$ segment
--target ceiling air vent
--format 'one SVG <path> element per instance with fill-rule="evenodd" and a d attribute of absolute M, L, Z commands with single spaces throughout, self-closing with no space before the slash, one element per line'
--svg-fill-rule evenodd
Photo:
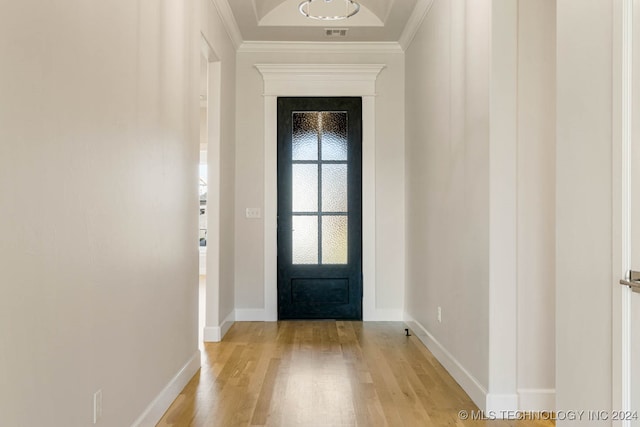
<path fill-rule="evenodd" d="M 325 28 L 325 35 L 328 37 L 346 37 L 346 36 L 348 29 L 344 28 Z"/>

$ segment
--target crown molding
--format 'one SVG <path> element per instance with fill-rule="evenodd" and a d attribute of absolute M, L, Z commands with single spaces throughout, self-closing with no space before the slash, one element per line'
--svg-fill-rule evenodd
<path fill-rule="evenodd" d="M 352 53 L 364 53 L 391 54 L 404 53 L 400 44 L 396 42 L 307 42 L 249 41 L 245 41 L 238 47 L 238 52 L 243 53 Z"/>
<path fill-rule="evenodd" d="M 399 44 L 404 52 L 409 47 L 422 23 L 430 11 L 435 0 L 418 0 L 410 17 L 400 37 Z"/>
<path fill-rule="evenodd" d="M 236 50 L 240 47 L 243 42 L 242 36 L 232 11 L 229 5 L 228 0 L 211 0 L 215 7 L 222 21 L 226 31 L 234 46 Z"/>

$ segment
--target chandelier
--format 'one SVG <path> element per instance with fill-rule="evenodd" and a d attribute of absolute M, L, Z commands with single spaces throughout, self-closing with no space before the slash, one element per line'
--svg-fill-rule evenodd
<path fill-rule="evenodd" d="M 340 20 L 348 18 L 355 15 L 360 10 L 360 6 L 358 2 L 354 0 L 305 0 L 299 4 L 299 9 L 302 14 L 309 18 L 328 21 Z M 338 3 L 344 3 L 344 9 L 341 8 Z M 311 4 L 315 4 L 313 8 Z"/>

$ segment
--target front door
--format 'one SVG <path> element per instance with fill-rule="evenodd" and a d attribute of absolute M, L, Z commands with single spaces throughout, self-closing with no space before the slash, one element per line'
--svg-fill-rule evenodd
<path fill-rule="evenodd" d="M 362 155 L 361 98 L 278 98 L 278 319 L 362 319 Z"/>

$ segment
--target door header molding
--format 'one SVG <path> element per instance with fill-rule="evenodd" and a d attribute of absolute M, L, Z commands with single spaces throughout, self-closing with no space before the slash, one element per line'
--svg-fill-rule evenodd
<path fill-rule="evenodd" d="M 262 75 L 264 83 L 264 96 L 376 96 L 375 86 L 377 77 L 386 65 L 382 64 L 256 64 L 255 66 Z"/>

